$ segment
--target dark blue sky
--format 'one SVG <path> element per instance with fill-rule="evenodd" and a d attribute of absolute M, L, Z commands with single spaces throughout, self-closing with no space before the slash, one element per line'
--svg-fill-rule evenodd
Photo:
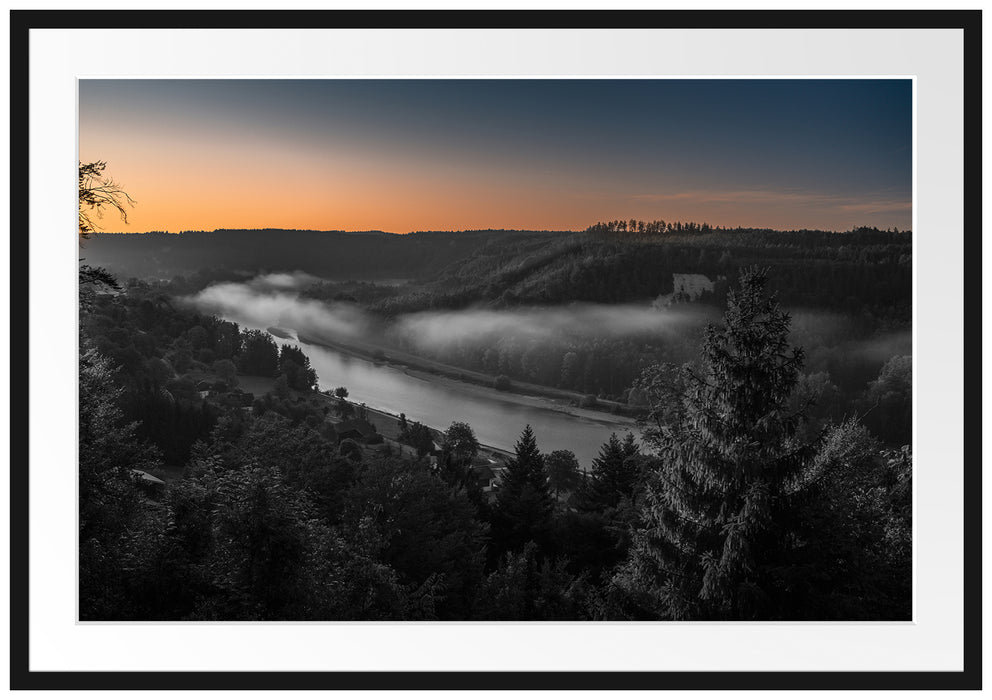
<path fill-rule="evenodd" d="M 912 83 L 904 80 L 160 80 L 82 81 L 80 88 L 80 158 L 108 160 L 116 178 L 156 190 L 155 165 L 185 157 L 194 214 L 230 227 L 249 214 L 266 219 L 251 225 L 291 226 L 279 213 L 311 228 L 377 228 L 402 231 L 424 228 L 583 228 L 599 219 L 622 218 L 704 220 L 714 224 L 844 229 L 863 224 L 907 228 L 911 225 L 912 153 Z M 227 195 L 245 192 L 245 167 L 253 160 L 270 168 L 256 182 L 278 196 L 270 213 Z M 214 207 L 194 195 L 205 172 L 216 186 Z M 174 227 L 190 219 L 177 214 L 160 228 Z"/>

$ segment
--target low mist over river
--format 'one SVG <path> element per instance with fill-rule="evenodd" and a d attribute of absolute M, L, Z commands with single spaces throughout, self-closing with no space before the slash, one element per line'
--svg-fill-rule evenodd
<path fill-rule="evenodd" d="M 503 309 L 478 308 L 416 312 L 386 320 L 370 315 L 353 303 L 325 302 L 300 296 L 298 291 L 319 279 L 303 273 L 263 274 L 247 282 L 215 284 L 184 300 L 199 309 L 253 329 L 277 327 L 294 330 L 319 377 L 321 389 L 347 386 L 351 400 L 395 414 L 406 413 L 409 419 L 443 430 L 454 421 L 469 422 L 482 443 L 510 451 L 525 424 L 534 427 L 542 450 L 571 449 L 586 470 L 611 433 L 638 432 L 635 421 L 601 412 L 583 411 L 581 417 L 564 411 L 564 406 L 544 397 L 526 396 L 410 370 L 394 363 L 372 362 L 313 340 L 354 345 L 368 358 L 377 348 L 404 348 L 417 353 L 443 353 L 452 347 L 490 348 L 507 335 L 540 345 L 568 338 L 682 342 L 718 316 L 712 307 L 657 308 L 647 304 L 572 304 L 564 306 Z M 833 314 L 799 311 L 793 313 L 795 341 L 807 347 L 814 360 L 822 348 L 847 335 L 849 319 Z M 911 349 L 911 338 L 907 332 L 874 338 L 871 342 L 847 343 L 844 352 L 852 362 L 870 365 L 872 372 L 894 353 Z M 292 342 L 276 337 L 276 343 Z"/>
<path fill-rule="evenodd" d="M 245 283 L 214 284 L 188 300 L 196 307 L 247 327 L 265 329 L 275 326 L 295 330 L 303 339 L 316 337 L 343 343 L 380 343 L 391 339 L 418 350 L 436 350 L 459 344 L 487 345 L 507 333 L 539 342 L 566 335 L 585 337 L 666 336 L 684 331 L 689 325 L 698 324 L 702 313 L 662 311 L 643 305 L 577 305 L 497 311 L 484 309 L 413 313 L 388 322 L 371 318 L 351 303 L 329 304 L 296 296 L 295 289 L 314 281 L 310 276 L 298 274 L 263 275 Z M 512 451 L 515 439 L 528 423 L 535 431 L 542 451 L 571 449 L 586 470 L 611 433 L 638 432 L 634 421 L 621 417 L 584 411 L 582 417 L 565 412 L 551 400 L 499 392 L 486 387 L 413 373 L 400 367 L 364 360 L 325 346 L 306 343 L 303 347 L 317 372 L 322 390 L 345 385 L 351 400 L 396 414 L 405 412 L 409 418 L 442 430 L 455 421 L 469 422 L 482 443 Z"/>
<path fill-rule="evenodd" d="M 636 338 L 656 340 L 680 334 L 716 317 L 710 308 L 680 309 L 659 309 L 647 304 L 602 304 L 574 303 L 566 305 L 504 309 L 473 308 L 409 313 L 387 321 L 371 318 L 355 305 L 344 302 L 323 302 L 298 296 L 296 291 L 317 280 L 303 273 L 260 275 L 246 283 L 224 283 L 211 285 L 190 299 L 201 310 L 222 315 L 235 313 L 249 323 L 262 327 L 274 325 L 290 327 L 302 332 L 332 337 L 343 342 L 351 339 L 380 340 L 390 338 L 423 350 L 435 350 L 459 344 L 482 345 L 509 334 L 530 341 L 544 342 L 563 337 L 584 338 Z"/>

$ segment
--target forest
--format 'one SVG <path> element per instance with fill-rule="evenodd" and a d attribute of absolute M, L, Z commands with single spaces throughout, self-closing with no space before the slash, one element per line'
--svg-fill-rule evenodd
<path fill-rule="evenodd" d="M 445 427 L 403 422 L 395 434 L 376 429 L 365 406 L 347 401 L 347 386 L 323 391 L 305 353 L 266 334 L 199 311 L 168 293 L 169 286 L 136 278 L 123 281 L 89 261 L 80 269 L 80 615 L 82 620 L 909 620 L 912 600 L 912 451 L 904 439 L 911 422 L 911 357 L 895 355 L 862 387 L 856 412 L 841 398 L 828 373 L 809 373 L 807 349 L 794 343 L 793 319 L 780 300 L 804 288 L 797 262 L 742 267 L 728 275 L 716 304 L 718 318 L 693 337 L 690 359 L 647 363 L 632 382 L 643 409 L 640 430 L 610 437 L 587 472 L 568 450 L 541 452 L 541 436 L 526 426 L 506 462 L 495 468 L 484 459 L 472 426 L 456 421 Z M 521 266 L 529 241 L 490 264 L 487 286 L 473 288 L 488 304 L 518 303 L 542 262 Z M 833 278 L 884 287 L 899 280 L 898 242 L 879 235 L 860 264 L 891 271 L 891 279 L 837 263 Z M 474 275 L 457 265 L 438 275 L 416 299 L 425 305 Z M 898 319 L 905 310 L 898 299 L 866 293 L 880 319 Z M 367 301 L 388 315 L 414 299 L 393 295 Z M 569 256 L 553 255 L 542 272 L 573 268 Z M 654 292 L 665 293 L 666 274 L 660 274 Z M 801 256 L 784 244 L 783 261 Z M 494 279 L 516 299 L 504 301 Z"/>
<path fill-rule="evenodd" d="M 503 231 L 416 232 L 404 235 L 381 232 L 311 231 L 275 229 L 224 230 L 209 231 L 157 232 L 117 234 L 103 233 L 87 242 L 86 255 L 90 260 L 118 275 L 162 279 L 194 274 L 201 270 L 230 271 L 258 270 L 261 260 L 269 270 L 301 270 L 319 277 L 357 279 L 403 279 L 424 277 L 441 266 L 458 261 L 489 241 L 534 237 L 550 240 L 568 233 Z"/>

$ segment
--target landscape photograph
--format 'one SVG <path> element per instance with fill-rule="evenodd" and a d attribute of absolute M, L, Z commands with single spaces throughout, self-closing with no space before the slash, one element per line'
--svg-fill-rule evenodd
<path fill-rule="evenodd" d="M 78 612 L 80 622 L 478 621 L 500 622 L 907 621 L 913 620 L 913 85 L 910 79 L 80 79 L 78 83 Z"/>

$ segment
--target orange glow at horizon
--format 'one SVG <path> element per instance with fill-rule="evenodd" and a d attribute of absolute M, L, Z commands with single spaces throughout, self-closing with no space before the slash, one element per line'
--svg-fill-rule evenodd
<path fill-rule="evenodd" d="M 271 153 L 231 154 L 212 149 L 161 150 L 152 159 L 127 143 L 94 139 L 80 150 L 80 161 L 107 160 L 106 175 L 114 178 L 135 200 L 126 224 L 109 214 L 97 222 L 106 233 L 229 229 L 379 230 L 396 233 L 426 230 L 518 229 L 529 230 L 581 230 L 599 221 L 627 219 L 706 222 L 713 226 L 838 229 L 838 213 L 846 215 L 846 228 L 861 225 L 870 214 L 881 213 L 885 219 L 907 220 L 911 215 L 910 202 L 863 199 L 842 199 L 809 193 L 691 191 L 649 196 L 589 191 L 579 182 L 574 190 L 551 191 L 495 175 L 468 174 L 459 180 L 427 167 L 415 172 L 345 160 L 334 167 L 304 161 L 295 163 Z"/>
<path fill-rule="evenodd" d="M 422 118 L 399 124 L 385 121 L 397 113 L 367 108 L 368 122 L 348 119 L 304 100 L 276 116 L 258 117 L 255 102 L 208 104 L 201 95 L 184 102 L 122 100 L 109 103 L 94 97 L 80 114 L 79 161 L 107 161 L 106 171 L 135 201 L 126 225 L 109 213 L 97 222 L 106 232 L 125 232 L 241 229 L 380 230 L 397 233 L 425 230 L 507 229 L 581 230 L 600 221 L 623 219 L 708 222 L 711 226 L 843 230 L 863 225 L 911 227 L 911 202 L 895 188 L 859 189 L 853 182 L 837 188 L 811 180 L 788 190 L 774 184 L 789 181 L 762 160 L 718 155 L 680 161 L 663 149 L 655 159 L 624 157 L 586 137 L 552 143 L 554 133 L 527 136 L 528 121 L 494 134 L 503 122 L 472 122 L 472 131 L 458 132 L 463 122 Z M 130 80 L 114 86 L 126 91 Z"/>

